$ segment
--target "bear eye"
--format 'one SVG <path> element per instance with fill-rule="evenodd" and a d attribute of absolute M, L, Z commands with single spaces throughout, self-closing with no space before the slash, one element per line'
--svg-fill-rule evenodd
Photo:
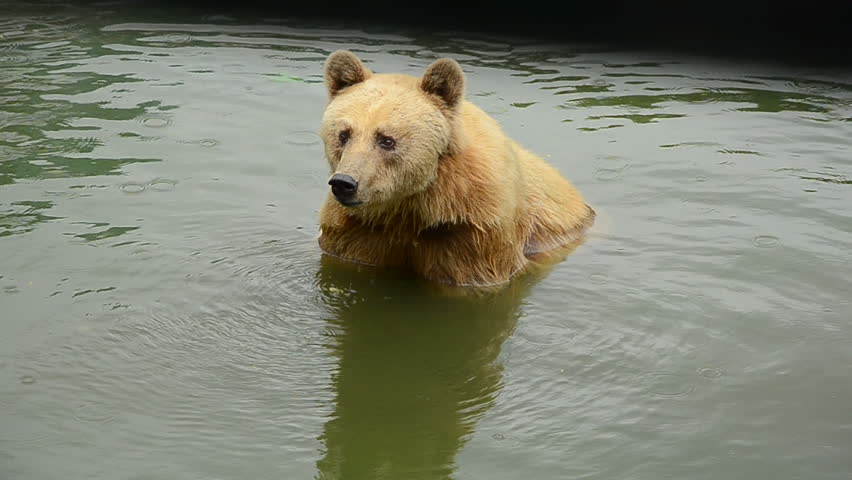
<path fill-rule="evenodd" d="M 339 138 L 340 145 L 345 145 L 348 141 L 350 138 L 351 134 L 349 130 L 344 130 L 339 133 L 338 139 Z"/>
<path fill-rule="evenodd" d="M 386 136 L 379 136 L 378 145 L 382 148 L 386 150 L 392 150 L 395 146 L 395 141 L 393 138 Z"/>

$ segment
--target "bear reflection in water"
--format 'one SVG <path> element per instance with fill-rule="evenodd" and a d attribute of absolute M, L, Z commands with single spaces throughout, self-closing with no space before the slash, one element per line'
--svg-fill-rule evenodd
<path fill-rule="evenodd" d="M 321 434 L 324 451 L 317 465 L 317 479 L 443 479 L 452 477 L 456 457 L 502 389 L 502 366 L 498 358 L 503 344 L 513 330 L 521 313 L 521 305 L 532 287 L 546 274 L 545 270 L 519 276 L 501 289 L 476 290 L 438 286 L 414 277 L 403 270 L 394 271 L 355 265 L 324 255 L 317 277 L 318 286 L 333 317 L 329 321 L 328 347 L 339 364 L 331 379 L 336 399 L 334 409 Z"/>

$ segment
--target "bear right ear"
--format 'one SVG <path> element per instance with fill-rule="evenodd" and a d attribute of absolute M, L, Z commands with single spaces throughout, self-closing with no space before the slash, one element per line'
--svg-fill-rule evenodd
<path fill-rule="evenodd" d="M 324 76 L 330 99 L 333 98 L 340 90 L 368 79 L 372 76 L 372 72 L 366 68 L 358 57 L 350 51 L 344 50 L 338 50 L 329 55 L 326 61 L 324 69 Z"/>
<path fill-rule="evenodd" d="M 451 109 L 455 108 L 463 98 L 465 83 L 463 70 L 457 61 L 450 58 L 442 58 L 435 61 L 428 66 L 421 79 L 420 87 L 425 92 L 441 99 Z"/>

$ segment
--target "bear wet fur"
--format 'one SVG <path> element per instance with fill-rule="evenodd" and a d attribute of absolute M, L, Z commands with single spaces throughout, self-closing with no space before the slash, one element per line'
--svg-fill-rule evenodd
<path fill-rule="evenodd" d="M 444 57 L 431 63 L 420 78 L 402 74 L 376 74 L 369 70 L 354 53 L 340 49 L 327 58 L 324 74 L 329 100 L 324 113 L 320 133 L 331 169 L 331 189 L 320 212 L 320 247 L 325 253 L 355 263 L 411 269 L 431 281 L 462 286 L 484 286 L 504 283 L 528 266 L 534 257 L 579 242 L 586 230 L 594 223 L 595 213 L 578 191 L 552 166 L 508 137 L 493 118 L 464 98 L 465 77 L 457 61 Z"/>

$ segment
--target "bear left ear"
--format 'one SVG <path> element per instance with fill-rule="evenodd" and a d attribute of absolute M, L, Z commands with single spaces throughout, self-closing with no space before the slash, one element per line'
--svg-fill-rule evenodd
<path fill-rule="evenodd" d="M 455 108 L 462 99 L 464 94 L 464 75 L 460 65 L 454 59 L 446 58 L 442 58 L 435 61 L 427 68 L 422 77 L 421 82 L 421 89 L 425 92 L 436 96 L 444 101 L 449 108 Z"/>
<path fill-rule="evenodd" d="M 329 55 L 326 61 L 324 69 L 324 76 L 330 99 L 332 98 L 341 90 L 349 86 L 359 83 L 368 79 L 372 76 L 372 72 L 364 66 L 360 59 L 352 52 L 345 50 L 338 50 Z"/>

